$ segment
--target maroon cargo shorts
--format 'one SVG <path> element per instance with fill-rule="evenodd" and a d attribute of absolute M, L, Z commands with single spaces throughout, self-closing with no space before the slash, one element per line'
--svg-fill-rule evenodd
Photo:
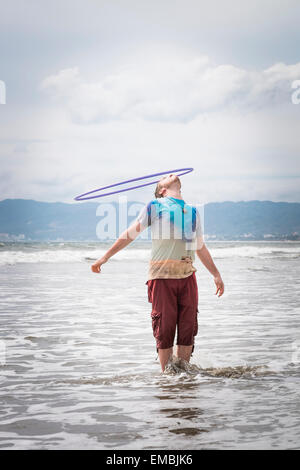
<path fill-rule="evenodd" d="M 170 348 L 173 346 L 177 325 L 177 345 L 194 345 L 194 338 L 198 332 L 198 290 L 195 272 L 188 277 L 179 279 L 155 279 L 147 281 L 148 289 L 148 301 L 153 304 L 151 313 L 153 334 L 156 340 L 157 349 L 163 349 Z"/>

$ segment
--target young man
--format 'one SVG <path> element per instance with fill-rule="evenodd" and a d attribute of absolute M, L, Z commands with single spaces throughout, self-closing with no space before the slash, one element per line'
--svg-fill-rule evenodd
<path fill-rule="evenodd" d="M 196 269 L 193 265 L 196 252 L 200 260 L 213 276 L 217 288 L 216 293 L 220 297 L 224 291 L 224 284 L 218 271 L 204 242 L 199 212 L 197 208 L 186 204 L 181 195 L 181 182 L 177 175 L 171 174 L 159 180 L 155 192 L 155 199 L 144 207 L 135 221 L 128 229 L 124 231 L 104 256 L 95 262 L 91 267 L 92 271 L 96 273 L 101 272 L 101 267 L 109 258 L 132 242 L 139 234 L 144 229 L 151 225 L 152 249 L 148 273 L 148 299 L 152 306 L 151 314 L 153 333 L 155 338 L 162 371 L 173 355 L 173 344 L 177 326 L 177 357 L 189 361 L 194 348 L 194 339 L 198 331 L 198 289 L 195 273 Z"/>

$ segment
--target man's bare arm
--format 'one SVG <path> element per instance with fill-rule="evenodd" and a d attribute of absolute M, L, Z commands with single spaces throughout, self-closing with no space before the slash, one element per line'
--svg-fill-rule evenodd
<path fill-rule="evenodd" d="M 102 264 L 106 263 L 111 257 L 121 250 L 127 246 L 138 236 L 140 232 L 144 230 L 147 227 L 143 227 L 140 223 L 136 221 L 128 228 L 122 233 L 116 241 L 103 256 L 94 263 L 91 267 L 92 271 L 96 273 L 101 272 L 101 268 Z"/>
<path fill-rule="evenodd" d="M 212 275 L 213 275 L 215 284 L 216 284 L 217 290 L 215 294 L 219 293 L 218 297 L 220 297 L 224 292 L 224 284 L 219 271 L 218 270 L 211 256 L 209 251 L 206 246 L 204 242 L 201 248 L 196 250 L 196 253 L 200 260 Z"/>

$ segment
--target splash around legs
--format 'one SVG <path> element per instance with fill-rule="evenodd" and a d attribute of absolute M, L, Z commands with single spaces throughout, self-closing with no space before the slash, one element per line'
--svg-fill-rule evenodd
<path fill-rule="evenodd" d="M 193 348 L 193 345 L 186 346 L 184 345 L 177 345 L 177 355 L 173 357 L 173 347 L 164 349 L 158 349 L 158 354 L 161 366 L 162 373 L 163 372 L 164 372 L 168 364 L 176 362 L 189 362 Z"/>

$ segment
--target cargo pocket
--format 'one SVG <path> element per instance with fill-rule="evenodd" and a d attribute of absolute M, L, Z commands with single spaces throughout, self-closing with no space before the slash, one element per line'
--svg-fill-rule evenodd
<path fill-rule="evenodd" d="M 152 322 L 153 336 L 157 339 L 159 339 L 161 335 L 161 312 L 158 311 L 153 309 L 151 313 Z"/>

